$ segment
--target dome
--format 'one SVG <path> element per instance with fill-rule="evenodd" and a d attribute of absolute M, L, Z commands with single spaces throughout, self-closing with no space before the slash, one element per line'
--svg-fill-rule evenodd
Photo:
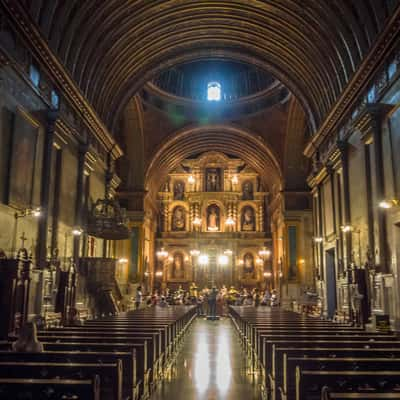
<path fill-rule="evenodd" d="M 164 71 L 154 78 L 150 83 L 163 92 L 173 96 L 197 101 L 217 100 L 228 102 L 251 96 L 264 91 L 277 82 L 273 76 L 255 66 L 238 62 L 217 60 L 202 60 L 178 65 L 170 68 Z"/>

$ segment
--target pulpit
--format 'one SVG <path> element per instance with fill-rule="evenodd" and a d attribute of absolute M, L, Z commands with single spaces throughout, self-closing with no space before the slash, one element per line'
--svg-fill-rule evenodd
<path fill-rule="evenodd" d="M 102 258 L 89 257 L 85 258 L 80 258 L 79 263 L 78 274 L 83 276 L 86 283 L 87 294 L 93 299 L 94 309 L 91 313 L 98 315 L 103 315 L 116 314 L 119 310 L 118 303 L 122 298 L 122 296 L 115 278 L 116 264 L 116 260 L 112 258 Z"/>

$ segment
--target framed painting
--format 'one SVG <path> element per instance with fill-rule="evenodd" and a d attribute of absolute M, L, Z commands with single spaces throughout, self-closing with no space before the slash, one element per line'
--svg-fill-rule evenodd
<path fill-rule="evenodd" d="M 17 110 L 14 119 L 14 123 L 11 141 L 11 156 L 9 174 L 9 194 L 8 199 L 9 204 L 18 208 L 26 208 L 32 206 L 34 186 L 35 167 L 35 163 L 39 130 L 39 125 L 23 111 Z"/>

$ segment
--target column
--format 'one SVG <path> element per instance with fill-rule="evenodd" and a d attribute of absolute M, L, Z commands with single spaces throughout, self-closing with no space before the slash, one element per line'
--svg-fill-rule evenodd
<path fill-rule="evenodd" d="M 265 229 L 263 228 L 264 214 L 264 208 L 262 200 L 258 206 L 258 214 L 259 218 L 258 219 L 258 231 L 261 232 Z"/>
<path fill-rule="evenodd" d="M 78 164 L 77 169 L 78 173 L 77 178 L 76 190 L 75 217 L 75 226 L 81 228 L 83 223 L 83 208 L 85 197 L 84 189 L 83 185 L 86 155 L 89 147 L 85 144 L 79 145 L 78 156 Z M 76 235 L 74 237 L 73 250 L 73 254 L 74 262 L 77 263 L 79 258 L 80 236 Z"/>
<path fill-rule="evenodd" d="M 44 268 L 46 263 L 47 249 L 47 234 L 48 228 L 49 206 L 50 185 L 51 171 L 51 166 L 53 145 L 56 123 L 58 116 L 58 111 L 53 110 L 48 112 L 47 117 L 47 122 L 45 134 L 42 167 L 41 187 L 40 196 L 40 203 L 42 210 L 42 214 L 38 224 L 37 251 L 37 264 L 40 269 Z"/>
<path fill-rule="evenodd" d="M 316 237 L 323 238 L 322 219 L 322 209 L 321 188 L 319 183 L 316 189 L 316 203 L 317 207 L 316 214 L 317 219 L 316 224 Z M 324 267 L 323 252 L 323 241 L 318 241 L 314 243 L 317 250 L 318 267 L 319 277 L 320 281 L 325 279 Z"/>
<path fill-rule="evenodd" d="M 385 199 L 385 184 L 382 142 L 382 125 L 385 118 L 393 107 L 392 105 L 382 104 L 371 104 L 366 107 L 364 112 L 358 117 L 354 124 L 355 128 L 358 129 L 364 138 L 369 136 L 372 141 L 375 162 L 373 166 L 375 173 L 375 179 L 376 201 L 378 202 Z M 379 258 L 379 266 L 381 272 L 388 272 L 389 266 L 387 236 L 387 228 L 386 211 L 378 207 L 376 217 L 377 221 L 378 235 L 376 242 Z"/>
<path fill-rule="evenodd" d="M 337 146 L 340 152 L 340 157 L 342 169 L 343 196 L 344 202 L 343 206 L 344 222 L 345 225 L 351 225 L 350 195 L 349 186 L 349 173 L 348 150 L 348 142 L 344 141 L 338 141 Z M 345 239 L 344 265 L 346 271 L 351 261 L 352 253 L 352 235 L 350 231 L 345 238 L 341 232 L 342 240 Z"/>

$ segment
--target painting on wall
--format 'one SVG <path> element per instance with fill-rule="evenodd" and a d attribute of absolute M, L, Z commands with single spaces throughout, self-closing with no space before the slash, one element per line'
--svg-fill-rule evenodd
<path fill-rule="evenodd" d="M 184 279 L 185 275 L 184 266 L 184 258 L 182 253 L 178 252 L 174 254 L 173 258 L 171 274 L 171 278 L 174 279 Z"/>
<path fill-rule="evenodd" d="M 241 230 L 246 232 L 250 232 L 255 231 L 256 226 L 254 209 L 250 206 L 247 206 L 242 209 L 241 222 Z"/>
<path fill-rule="evenodd" d="M 185 210 L 182 206 L 178 206 L 174 208 L 172 218 L 172 231 L 185 231 L 186 225 L 186 214 Z"/>
<path fill-rule="evenodd" d="M 180 181 L 176 181 L 174 184 L 173 190 L 174 196 L 174 200 L 183 200 L 184 198 L 185 186 L 184 182 Z"/>
<path fill-rule="evenodd" d="M 248 252 L 248 253 L 245 254 L 243 258 L 243 267 L 244 273 L 246 277 L 252 277 L 255 271 L 255 265 L 254 258 L 253 254 Z"/>
<path fill-rule="evenodd" d="M 222 172 L 221 168 L 207 168 L 205 172 L 206 172 L 206 191 L 209 192 L 218 192 L 223 190 L 222 187 Z"/>
<path fill-rule="evenodd" d="M 38 126 L 25 115 L 18 111 L 15 115 L 11 149 L 12 156 L 10 161 L 9 184 L 9 192 L 8 203 L 19 208 L 26 208 L 32 206 L 34 189 L 35 162 L 38 137 Z"/>
<path fill-rule="evenodd" d="M 243 191 L 242 199 L 245 200 L 253 200 L 254 196 L 254 194 L 253 183 L 250 181 L 245 181 L 242 186 L 242 193 Z"/>
<path fill-rule="evenodd" d="M 218 206 L 214 204 L 210 205 L 207 209 L 207 230 L 212 232 L 213 231 L 219 231 L 220 229 L 220 210 Z"/>

